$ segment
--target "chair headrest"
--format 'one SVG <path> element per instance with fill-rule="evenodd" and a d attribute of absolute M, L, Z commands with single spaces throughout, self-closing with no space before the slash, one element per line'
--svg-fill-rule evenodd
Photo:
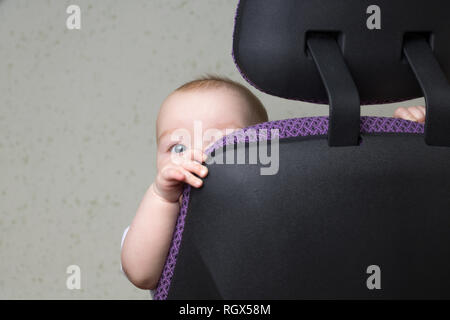
<path fill-rule="evenodd" d="M 450 25 L 448 21 L 450 13 L 450 0 L 379 0 L 375 1 L 361 0 L 240 0 L 236 13 L 233 46 L 233 56 L 240 71 L 248 82 L 263 92 L 284 98 L 319 103 L 328 103 L 328 96 L 316 66 L 306 46 L 308 37 L 317 33 L 325 33 L 334 35 L 358 89 L 362 104 L 371 104 L 395 102 L 423 96 L 421 89 L 403 53 L 404 38 L 416 33 L 426 36 L 435 56 L 446 76 L 450 79 Z"/>

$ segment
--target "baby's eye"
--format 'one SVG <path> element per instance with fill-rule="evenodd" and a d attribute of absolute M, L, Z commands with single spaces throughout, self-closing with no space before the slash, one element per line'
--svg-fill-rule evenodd
<path fill-rule="evenodd" d="M 185 149 L 187 149 L 185 145 L 181 144 L 177 144 L 172 147 L 171 148 L 171 152 L 177 153 L 181 153 L 185 151 L 187 150 Z"/>

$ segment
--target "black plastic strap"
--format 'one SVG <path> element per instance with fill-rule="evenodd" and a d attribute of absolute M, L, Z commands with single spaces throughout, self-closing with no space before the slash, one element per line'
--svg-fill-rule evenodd
<path fill-rule="evenodd" d="M 326 34 L 311 34 L 307 40 L 307 45 L 310 52 L 320 73 L 322 80 L 327 91 L 330 108 L 329 121 L 328 140 L 329 146 L 354 146 L 359 144 L 360 126 L 360 102 L 359 93 L 348 68 L 345 62 L 339 46 L 334 36 Z"/>
<path fill-rule="evenodd" d="M 428 42 L 425 36 L 417 35 L 405 39 L 403 49 L 409 63 L 420 85 L 425 98 L 426 104 L 425 143 L 429 145 L 438 146 L 450 146 L 450 87 L 449 82 L 436 59 Z"/>

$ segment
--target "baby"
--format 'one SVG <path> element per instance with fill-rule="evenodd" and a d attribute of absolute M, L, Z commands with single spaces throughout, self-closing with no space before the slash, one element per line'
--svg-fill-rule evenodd
<path fill-rule="evenodd" d="M 121 257 L 122 269 L 133 284 L 142 289 L 155 289 L 160 278 L 169 249 L 179 210 L 183 184 L 186 183 L 196 188 L 202 187 L 203 179 L 208 173 L 207 167 L 201 164 L 207 159 L 203 151 L 214 141 L 205 139 L 200 135 L 194 135 L 194 125 L 200 123 L 203 131 L 213 130 L 222 136 L 235 130 L 268 121 L 267 113 L 259 99 L 243 86 L 229 79 L 209 76 L 185 84 L 177 89 L 166 98 L 160 109 L 156 124 L 157 146 L 157 176 L 146 192 L 131 224 L 123 236 Z M 219 139 L 217 135 L 213 139 Z"/>
<path fill-rule="evenodd" d="M 166 98 L 160 109 L 156 123 L 157 145 L 157 176 L 146 192 L 130 226 L 125 232 L 122 241 L 121 259 L 123 271 L 134 285 L 142 289 L 155 289 L 160 278 L 169 249 L 179 210 L 183 184 L 186 183 L 196 188 L 202 187 L 203 179 L 209 172 L 202 163 L 207 159 L 203 151 L 214 141 L 203 139 L 202 133 L 198 138 L 194 133 L 194 123 L 200 121 L 203 131 L 214 129 L 223 135 L 231 131 L 268 121 L 267 113 L 259 99 L 243 86 L 229 79 L 211 76 L 189 82 L 178 88 Z M 397 108 L 394 117 L 421 122 L 425 121 L 425 108 L 421 107 Z M 220 137 L 214 135 L 214 140 Z"/>

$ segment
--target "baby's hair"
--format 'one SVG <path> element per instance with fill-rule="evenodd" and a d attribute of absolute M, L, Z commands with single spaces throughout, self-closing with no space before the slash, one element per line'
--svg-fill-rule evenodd
<path fill-rule="evenodd" d="M 222 76 L 213 75 L 207 74 L 196 79 L 188 82 L 184 84 L 177 88 L 174 92 L 179 92 L 188 91 L 196 89 L 223 88 L 222 87 L 233 89 L 238 92 L 248 101 L 249 105 L 252 109 L 252 117 L 250 125 L 262 122 L 268 122 L 268 117 L 267 112 L 260 100 L 247 88 L 243 85 L 226 77 Z"/>

